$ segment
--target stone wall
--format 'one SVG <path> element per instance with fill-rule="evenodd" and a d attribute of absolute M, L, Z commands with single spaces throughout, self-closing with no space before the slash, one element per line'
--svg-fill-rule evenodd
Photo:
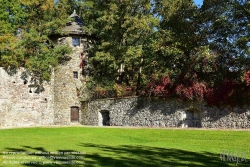
<path fill-rule="evenodd" d="M 134 98 L 113 99 L 99 100 L 87 102 L 82 102 L 82 116 L 81 123 L 85 125 L 91 125 L 102 126 L 103 124 L 102 112 L 109 112 L 109 124 L 112 126 L 136 126 L 159 127 L 191 127 L 214 128 L 250 128 L 250 114 L 249 107 L 238 108 L 238 107 L 233 109 L 227 108 L 220 109 L 215 107 L 208 107 L 203 104 L 193 104 L 183 103 L 176 100 L 151 100 L 144 98 L 132 97 Z"/>
<path fill-rule="evenodd" d="M 215 107 L 208 107 L 203 104 L 198 104 L 184 103 L 177 100 L 160 100 L 136 97 L 87 101 L 80 103 L 77 94 L 77 88 L 82 84 L 80 78 L 74 78 L 71 72 L 80 68 L 74 65 L 78 63 L 79 59 L 75 59 L 66 66 L 62 66 L 53 73 L 51 82 L 44 84 L 44 91 L 37 91 L 33 84 L 29 82 L 29 78 L 25 76 L 25 69 L 21 68 L 15 73 L 8 73 L 2 68 L 0 68 L 0 126 L 4 127 L 9 126 L 29 126 L 50 125 L 57 124 L 61 125 L 70 124 L 71 107 L 75 106 L 80 108 L 80 112 L 79 116 L 81 125 L 92 125 L 101 126 L 105 125 L 118 126 L 134 126 L 157 127 L 191 127 L 214 128 L 246 128 L 250 129 L 250 107 L 246 106 L 242 107 L 236 107 L 232 108 L 228 107 L 219 108 Z"/>
<path fill-rule="evenodd" d="M 201 121 L 202 127 L 211 128 L 245 128 L 250 129 L 250 108 L 249 106 L 239 107 L 233 107 L 235 108 L 227 107 L 220 108 L 212 107 L 207 107 L 201 106 Z"/>
<path fill-rule="evenodd" d="M 82 124 L 89 125 L 97 125 L 101 126 L 102 124 L 101 111 L 109 111 L 110 117 L 110 126 L 138 126 L 159 127 L 178 127 L 182 126 L 183 122 L 183 117 L 185 114 L 185 110 L 184 112 L 185 105 L 174 100 L 170 101 L 161 101 L 155 100 L 157 101 L 150 100 L 146 98 L 140 98 L 135 97 L 131 98 L 112 99 L 104 100 L 99 100 L 88 102 L 83 102 L 82 109 Z"/>
<path fill-rule="evenodd" d="M 54 117 L 53 108 L 53 103 L 54 99 L 53 92 L 54 92 L 53 87 L 54 82 L 53 77 L 50 83 L 44 83 L 44 91 L 41 92 L 36 88 L 29 82 L 29 78 L 26 74 L 25 70 L 22 68 L 16 71 L 11 71 L 10 70 L 8 74 L 3 68 L 0 68 L 0 126 L 28 126 L 45 125 L 49 125 L 53 124 Z"/>

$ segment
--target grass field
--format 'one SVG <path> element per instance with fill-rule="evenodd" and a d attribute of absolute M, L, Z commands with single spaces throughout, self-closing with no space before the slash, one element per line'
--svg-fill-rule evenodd
<path fill-rule="evenodd" d="M 133 167 L 141 167 L 154 166 L 165 167 L 178 166 L 203 167 L 207 166 L 211 167 L 216 166 L 221 167 L 236 166 L 250 166 L 250 131 L 194 130 L 172 129 L 157 129 L 135 128 L 107 128 L 85 127 L 64 127 L 60 128 L 33 128 L 11 129 L 4 129 L 0 130 L 0 167 L 11 166 L 19 167 L 22 166 L 46 167 L 67 166 L 90 166 L 88 167 L 103 166 L 120 167 L 124 166 Z M 222 161 L 223 155 L 225 159 Z"/>

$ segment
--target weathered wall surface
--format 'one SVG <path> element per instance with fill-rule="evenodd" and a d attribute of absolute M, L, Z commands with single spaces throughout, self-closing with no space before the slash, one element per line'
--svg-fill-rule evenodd
<path fill-rule="evenodd" d="M 245 128 L 250 129 L 250 107 L 248 106 L 231 108 L 229 107 L 220 108 L 212 107 L 207 107 L 201 106 L 201 121 L 202 127 L 211 128 Z"/>
<path fill-rule="evenodd" d="M 235 109 L 225 108 L 221 109 L 213 107 L 207 107 L 203 104 L 187 104 L 174 100 L 162 101 L 164 100 L 156 100 L 152 101 L 145 98 L 139 98 L 136 97 L 132 98 L 100 100 L 82 103 L 82 118 L 81 123 L 87 125 L 96 125 L 103 126 L 103 121 L 102 112 L 109 112 L 109 118 L 110 116 L 109 124 L 112 126 L 137 126 L 160 127 L 191 127 L 214 128 L 250 128 L 250 112 L 248 107 L 240 108 L 233 108 Z"/>
<path fill-rule="evenodd" d="M 72 77 L 72 72 L 67 70 L 68 69 L 60 68 L 61 69 L 55 71 L 56 76 L 55 77 L 55 93 L 54 91 L 55 99 L 54 111 L 55 113 L 55 121 L 54 119 L 55 124 L 69 124 L 70 122 L 70 107 L 73 106 L 79 106 L 77 99 L 77 93 L 75 84 L 75 80 L 77 80 Z"/>
<path fill-rule="evenodd" d="M 55 103 L 54 107 L 55 113 L 55 121 L 54 119 L 55 124 L 62 124 L 66 125 L 71 123 L 71 107 L 75 106 L 80 108 L 80 104 L 78 96 L 78 92 L 84 82 L 85 78 L 82 74 L 82 69 L 80 68 L 80 64 L 82 60 L 81 53 L 82 53 L 86 60 L 87 58 L 87 53 L 84 52 L 90 47 L 90 41 L 86 39 L 82 38 L 81 38 L 80 42 L 80 46 L 77 46 L 73 47 L 72 44 L 72 37 L 64 37 L 58 40 L 62 42 L 63 43 L 72 46 L 73 50 L 72 54 L 70 56 L 69 54 L 70 60 L 59 66 L 55 71 L 55 85 L 54 89 Z M 77 78 L 74 77 L 74 72 L 77 73 Z"/>
<path fill-rule="evenodd" d="M 17 71 L 18 72 L 13 74 L 9 74 L 2 68 L 0 68 L 0 126 L 29 126 L 44 125 L 48 125 L 53 124 L 54 115 L 53 110 L 53 103 L 54 99 L 53 92 L 54 92 L 53 87 L 53 76 L 50 83 L 44 84 L 44 91 L 38 94 L 36 89 L 29 81 L 29 77 L 26 84 L 24 77 L 25 70 L 22 68 Z"/>
<path fill-rule="evenodd" d="M 167 127 L 178 127 L 183 126 L 183 121 L 185 114 L 185 105 L 176 101 L 151 101 L 145 98 L 139 98 L 135 97 L 133 98 L 115 99 L 103 100 L 99 100 L 88 102 L 83 102 L 82 115 L 82 124 L 91 125 L 97 125 L 102 126 L 102 120 L 101 111 L 109 111 L 110 117 L 110 126 L 132 126 Z"/>
<path fill-rule="evenodd" d="M 44 91 L 38 93 L 33 84 L 29 82 L 30 79 L 25 77 L 25 68 L 22 68 L 15 73 L 8 73 L 2 68 L 0 68 L 0 126 L 28 126 L 49 125 L 54 124 L 63 125 L 72 123 L 71 118 L 71 107 L 80 107 L 81 103 L 79 101 L 78 90 L 83 84 L 85 79 L 82 74 L 82 70 L 79 66 L 82 60 L 81 54 L 82 52 L 87 60 L 87 50 L 90 48 L 91 40 L 81 38 L 80 46 L 72 47 L 72 37 L 65 37 L 61 39 L 61 42 L 69 44 L 73 49 L 73 53 L 69 55 L 70 59 L 53 71 L 51 83 L 44 83 Z M 74 72 L 77 73 L 77 78 L 74 77 Z M 79 113 L 79 118 L 81 117 L 81 113 Z M 28 82 L 25 82 L 26 79 Z"/>

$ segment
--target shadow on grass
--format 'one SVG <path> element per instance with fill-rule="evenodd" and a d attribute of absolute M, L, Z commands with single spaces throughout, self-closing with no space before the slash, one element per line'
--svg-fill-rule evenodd
<path fill-rule="evenodd" d="M 182 167 L 186 166 L 197 167 L 208 167 L 206 166 L 215 167 L 222 167 L 235 166 L 237 162 L 225 162 L 220 159 L 220 154 L 218 154 L 207 152 L 197 153 L 178 149 L 174 149 L 170 148 L 171 149 L 164 148 L 144 146 L 131 146 L 127 145 L 117 146 L 102 145 L 92 144 L 86 144 L 82 143 L 81 146 L 86 147 L 93 147 L 97 149 L 99 154 L 86 154 L 86 166 L 95 166 L 93 164 L 97 164 L 100 166 L 116 166 L 123 167 L 121 166 L 136 167 L 157 167 L 155 166 L 163 167 L 182 166 Z M 239 162 L 237 166 L 249 166 L 249 158 L 246 162 Z"/>
<path fill-rule="evenodd" d="M 30 156 L 30 159 L 34 158 L 43 162 L 37 165 L 35 160 L 29 160 L 27 164 L 23 164 L 23 166 L 45 167 L 68 166 L 83 166 L 92 167 L 97 166 L 106 167 L 110 166 L 111 167 L 169 167 L 178 166 L 182 167 L 186 166 L 195 167 L 223 167 L 236 166 L 245 167 L 250 166 L 250 159 L 238 159 L 238 165 L 236 160 L 231 159 L 226 161 L 222 161 L 219 153 L 203 152 L 194 152 L 171 148 L 163 148 L 147 146 L 138 146 L 124 145 L 116 146 L 104 145 L 88 143 L 83 143 L 79 145 L 83 148 L 80 150 L 94 150 L 85 154 L 75 150 L 57 150 L 57 152 L 48 153 L 44 148 L 40 147 L 34 147 L 24 146 L 20 149 L 14 148 L 5 148 L 10 152 L 25 152 L 26 156 Z M 32 151 L 32 155 L 28 153 Z"/>
<path fill-rule="evenodd" d="M 0 162 L 0 166 L 13 166 L 22 164 L 22 166 L 43 167 L 48 167 L 69 166 L 76 166 L 76 167 L 85 165 L 84 164 L 84 159 L 85 153 L 74 150 L 58 150 L 54 152 L 51 152 L 47 150 L 42 147 L 37 147 L 23 146 L 23 148 L 5 148 L 6 151 L 1 152 L 0 155 L 1 155 L 3 160 L 2 165 Z"/>

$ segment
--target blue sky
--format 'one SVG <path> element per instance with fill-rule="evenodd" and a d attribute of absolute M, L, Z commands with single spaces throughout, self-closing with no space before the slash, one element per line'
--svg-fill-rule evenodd
<path fill-rule="evenodd" d="M 200 7 L 203 3 L 203 0 L 194 0 L 195 4 L 200 5 Z"/>

